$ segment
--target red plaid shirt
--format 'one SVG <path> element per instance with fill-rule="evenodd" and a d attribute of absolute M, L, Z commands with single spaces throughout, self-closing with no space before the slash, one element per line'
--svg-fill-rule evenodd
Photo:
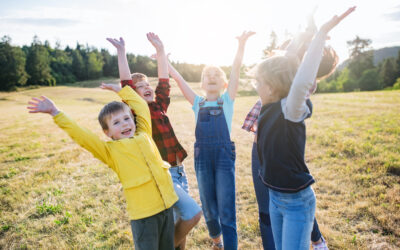
<path fill-rule="evenodd" d="M 166 113 L 170 102 L 170 88 L 169 79 L 162 79 L 161 77 L 155 91 L 156 96 L 155 101 L 148 104 L 150 109 L 152 124 L 152 137 L 156 144 L 161 155 L 163 160 L 169 162 L 173 166 L 177 166 L 177 157 L 181 162 L 187 157 L 187 153 L 178 141 L 175 134 L 168 117 Z M 121 83 L 122 87 L 128 85 L 134 89 L 135 89 L 132 80 L 122 80 Z"/>
<path fill-rule="evenodd" d="M 258 118 L 262 105 L 260 99 L 253 107 L 247 115 L 243 124 L 242 129 L 243 129 L 249 132 L 253 132 L 256 133 L 257 131 L 257 122 Z"/>

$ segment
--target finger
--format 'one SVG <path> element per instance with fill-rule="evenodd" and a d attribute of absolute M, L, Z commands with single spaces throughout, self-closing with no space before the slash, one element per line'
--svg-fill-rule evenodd
<path fill-rule="evenodd" d="M 35 97 L 32 98 L 32 99 L 38 102 L 41 102 L 41 100 Z"/>
<path fill-rule="evenodd" d="M 29 100 L 28 104 L 37 106 L 38 103 L 30 101 Z"/>
<path fill-rule="evenodd" d="M 339 21 L 339 22 L 349 15 L 350 14 L 356 9 L 356 6 L 349 8 L 348 10 L 338 17 Z"/>
<path fill-rule="evenodd" d="M 36 110 L 33 110 L 29 111 L 29 113 L 36 113 L 40 112 Z"/>
<path fill-rule="evenodd" d="M 31 106 L 27 106 L 27 109 L 36 110 L 37 108 L 38 107 Z"/>

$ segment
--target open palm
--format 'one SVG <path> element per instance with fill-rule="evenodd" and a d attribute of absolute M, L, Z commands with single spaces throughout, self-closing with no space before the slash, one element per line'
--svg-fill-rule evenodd
<path fill-rule="evenodd" d="M 38 98 L 33 97 L 31 101 L 28 102 L 29 106 L 26 108 L 29 109 L 29 113 L 47 113 L 52 115 L 56 115 L 58 112 L 58 110 L 53 101 L 44 96 L 41 96 L 40 99 Z"/>

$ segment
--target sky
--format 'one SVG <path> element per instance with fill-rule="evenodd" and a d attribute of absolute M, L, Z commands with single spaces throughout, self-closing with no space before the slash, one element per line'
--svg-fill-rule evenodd
<path fill-rule="evenodd" d="M 281 43 L 287 37 L 304 29 L 307 15 L 316 7 L 315 21 L 318 27 L 334 15 L 341 13 L 351 6 L 357 6 L 357 10 L 331 31 L 329 44 L 336 50 L 341 62 L 349 56 L 346 42 L 358 36 L 371 39 L 373 49 L 400 45 L 400 2 L 396 0 L 367 1 L 363 0 L 291 0 L 230 0 L 226 1 L 218 0 L 109 0 L 34 0 L 0 0 L 0 36 L 9 35 L 12 39 L 12 44 L 20 46 L 30 44 L 36 34 L 41 41 L 48 40 L 53 48 L 58 41 L 63 48 L 68 45 L 74 47 L 78 43 L 108 49 L 112 54 L 116 54 L 115 48 L 106 41 L 106 37 L 125 38 L 127 52 L 136 54 L 149 55 L 154 54 L 154 49 L 144 35 L 149 31 L 158 34 L 164 43 L 165 50 L 171 54 L 170 58 L 175 61 L 199 64 L 231 65 L 237 49 L 237 42 L 235 38 L 245 30 L 258 33 L 247 41 L 244 63 L 248 65 L 261 61 L 263 49 L 268 45 L 271 31 L 275 31 Z"/>

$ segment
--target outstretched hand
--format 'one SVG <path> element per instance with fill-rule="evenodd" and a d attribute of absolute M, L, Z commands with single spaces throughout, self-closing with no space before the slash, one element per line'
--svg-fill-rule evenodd
<path fill-rule="evenodd" d="M 121 84 L 113 84 L 101 83 L 101 85 L 99 87 L 104 90 L 108 90 L 113 91 L 117 93 L 122 89 L 120 85 Z"/>
<path fill-rule="evenodd" d="M 339 16 L 336 15 L 330 20 L 323 25 L 321 26 L 320 31 L 321 31 L 327 34 L 328 33 L 338 24 L 346 17 L 353 12 L 356 8 L 355 6 L 348 9 L 348 10 Z"/>
<path fill-rule="evenodd" d="M 242 44 L 246 43 L 247 39 L 251 36 L 255 34 L 256 34 L 256 32 L 250 31 L 244 31 L 241 35 L 236 37 L 237 40 L 238 38 L 239 43 Z"/>
<path fill-rule="evenodd" d="M 154 33 L 150 32 L 146 34 L 147 38 L 150 42 L 156 49 L 157 50 L 165 49 L 164 48 L 163 44 L 160 38 Z"/>
<path fill-rule="evenodd" d="M 117 50 L 125 49 L 125 43 L 122 37 L 120 37 L 118 41 L 118 39 L 110 38 L 106 38 L 106 40 L 110 42 L 113 46 L 117 48 Z"/>
<path fill-rule="evenodd" d="M 31 101 L 28 102 L 29 106 L 27 106 L 27 109 L 29 109 L 29 113 L 47 113 L 53 116 L 57 115 L 59 112 L 58 108 L 57 108 L 52 100 L 44 96 L 41 96 L 40 99 L 38 98 L 33 97 Z"/>

